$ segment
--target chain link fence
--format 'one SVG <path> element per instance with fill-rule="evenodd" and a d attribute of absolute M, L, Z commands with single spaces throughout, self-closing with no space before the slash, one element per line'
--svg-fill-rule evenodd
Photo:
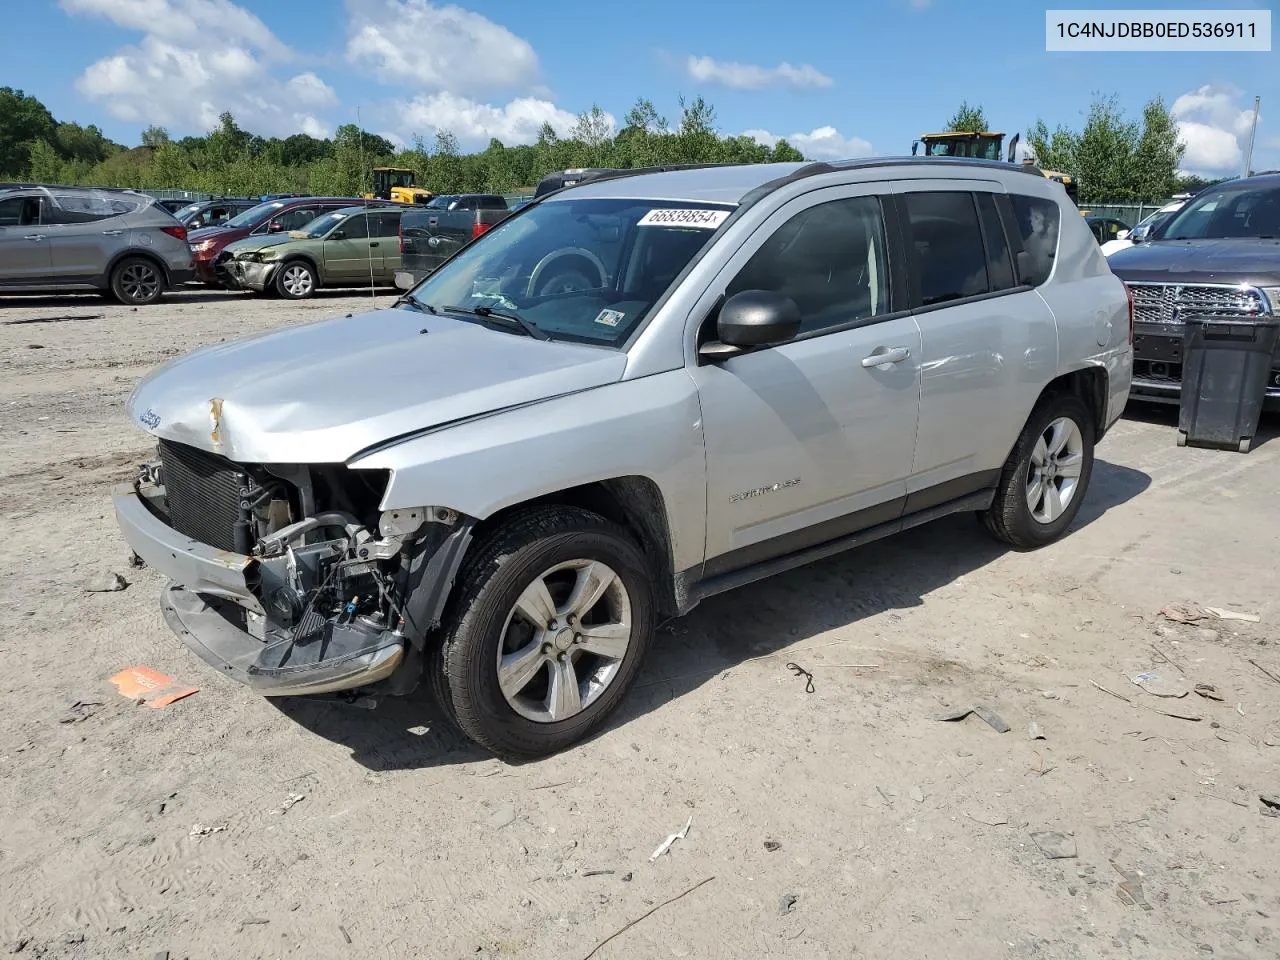
<path fill-rule="evenodd" d="M 1136 225 L 1162 207 L 1174 201 L 1174 197 L 1166 199 L 1133 203 L 1111 204 L 1081 204 L 1080 208 L 1083 213 L 1090 216 L 1113 218 L 1121 221 L 1132 227 Z"/>

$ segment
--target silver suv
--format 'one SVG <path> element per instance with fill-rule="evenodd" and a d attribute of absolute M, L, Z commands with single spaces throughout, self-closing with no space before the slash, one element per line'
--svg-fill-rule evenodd
<path fill-rule="evenodd" d="M 72 292 L 95 290 L 112 295 L 122 303 L 140 305 L 154 303 L 169 288 L 190 280 L 194 274 L 186 228 L 151 197 L 133 191 L 52 186 L 27 186 L 0 190 L 0 295 L 9 292 Z"/>
<path fill-rule="evenodd" d="M 158 459 L 114 495 L 118 520 L 134 551 L 170 579 L 161 608 L 183 641 L 222 672 L 269 696 L 352 689 L 406 694 L 424 676 L 450 717 L 475 740 L 504 757 L 542 756 L 584 737 L 617 705 L 639 670 L 656 625 L 709 596 L 956 511 L 978 512 L 994 535 L 1017 550 L 1039 547 L 1065 534 L 1087 493 L 1096 443 L 1124 409 L 1132 358 L 1129 299 L 1065 192 L 1032 169 L 994 162 L 924 159 L 724 167 L 602 178 L 542 197 L 468 245 L 392 308 L 196 351 L 143 380 L 130 402 L 131 416 L 159 439 Z"/>

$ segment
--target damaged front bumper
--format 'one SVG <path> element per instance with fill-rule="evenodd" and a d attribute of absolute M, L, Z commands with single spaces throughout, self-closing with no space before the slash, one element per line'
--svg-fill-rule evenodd
<path fill-rule="evenodd" d="M 292 620 L 286 627 L 275 613 L 282 594 L 292 596 L 285 581 L 317 556 L 331 560 L 338 556 L 331 543 L 300 545 L 271 557 L 244 555 L 215 548 L 180 533 L 165 522 L 163 486 L 140 480 L 113 490 L 114 511 L 127 542 L 140 558 L 170 580 L 160 602 L 165 620 L 182 641 L 207 663 L 264 696 L 316 694 L 367 687 L 389 679 L 402 667 L 422 662 L 410 654 L 437 618 L 469 536 L 464 528 L 434 541 L 414 557 L 413 597 L 400 605 L 404 615 L 393 622 L 365 615 L 316 618 L 305 628 L 312 605 L 294 605 Z M 386 550 L 386 541 L 363 540 L 362 552 Z M 392 684 L 395 693 L 410 690 L 418 678 Z"/>
<path fill-rule="evenodd" d="M 228 286 L 238 289 L 264 292 L 269 286 L 279 265 L 274 262 L 264 262 L 236 259 L 231 259 L 220 265 L 222 269 L 220 277 Z"/>

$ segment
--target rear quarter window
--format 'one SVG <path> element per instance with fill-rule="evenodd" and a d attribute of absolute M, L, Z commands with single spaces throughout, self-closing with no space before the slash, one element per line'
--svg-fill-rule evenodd
<path fill-rule="evenodd" d="M 1057 203 L 1048 199 L 1010 193 L 1009 198 L 1013 209 L 1024 252 L 1029 256 L 1021 279 L 1036 287 L 1047 281 L 1052 272 L 1058 246 L 1060 230 L 1060 210 Z"/>

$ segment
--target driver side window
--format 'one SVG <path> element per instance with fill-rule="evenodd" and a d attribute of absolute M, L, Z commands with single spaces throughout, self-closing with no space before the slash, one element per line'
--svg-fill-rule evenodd
<path fill-rule="evenodd" d="M 880 199 L 873 197 L 856 197 L 826 202 L 799 212 L 778 228 L 751 258 L 725 290 L 726 299 L 743 290 L 764 290 L 784 295 L 794 300 L 801 312 L 800 336 L 888 313 L 888 266 Z"/>

